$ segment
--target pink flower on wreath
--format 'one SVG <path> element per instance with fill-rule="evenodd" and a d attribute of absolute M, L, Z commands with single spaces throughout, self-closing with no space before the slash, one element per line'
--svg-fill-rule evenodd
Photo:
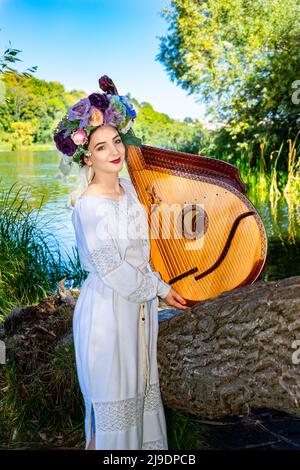
<path fill-rule="evenodd" d="M 89 126 L 99 126 L 103 124 L 104 120 L 104 116 L 102 111 L 93 106 L 92 107 L 90 117 L 88 123 Z"/>
<path fill-rule="evenodd" d="M 76 145 L 82 145 L 86 143 L 87 141 L 87 135 L 85 131 L 81 129 L 78 130 L 72 133 L 71 138 Z"/>

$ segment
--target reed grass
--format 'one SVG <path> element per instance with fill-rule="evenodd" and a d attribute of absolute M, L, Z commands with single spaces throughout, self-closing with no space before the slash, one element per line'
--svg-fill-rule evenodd
<path fill-rule="evenodd" d="M 62 278 L 66 279 L 66 284 L 72 281 L 78 286 L 84 277 L 84 273 L 80 267 L 77 250 L 73 247 L 72 252 L 62 259 L 58 242 L 56 238 L 51 232 L 48 221 L 40 214 L 43 203 L 43 197 L 37 209 L 30 207 L 30 187 L 22 186 L 18 188 L 15 183 L 7 190 L 1 190 L 0 199 L 0 322 L 16 306 L 22 306 L 34 303 L 45 297 L 47 293 L 57 291 L 57 284 Z"/>
<path fill-rule="evenodd" d="M 278 150 L 272 149 L 271 143 L 265 142 L 260 143 L 260 151 L 258 155 L 253 154 L 253 150 L 243 149 L 233 163 L 239 169 L 241 177 L 245 184 L 247 189 L 247 194 L 254 204 L 259 200 L 260 204 L 269 200 L 272 206 L 276 207 L 278 200 L 282 197 L 289 198 L 293 198 L 296 203 L 300 204 L 300 154 L 299 131 L 294 139 L 288 139 L 282 142 Z M 224 161 L 232 162 L 232 155 L 224 153 L 221 157 Z"/>

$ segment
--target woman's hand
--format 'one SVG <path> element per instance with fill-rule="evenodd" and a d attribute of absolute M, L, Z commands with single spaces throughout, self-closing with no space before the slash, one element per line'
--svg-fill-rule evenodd
<path fill-rule="evenodd" d="M 188 307 L 184 305 L 186 302 L 177 292 L 172 286 L 168 294 L 164 299 L 163 297 L 164 302 L 168 303 L 171 306 L 173 306 L 179 309 L 187 309 Z"/>

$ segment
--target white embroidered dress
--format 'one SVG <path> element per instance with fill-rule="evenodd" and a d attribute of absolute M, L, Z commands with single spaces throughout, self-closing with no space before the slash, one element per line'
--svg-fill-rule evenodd
<path fill-rule="evenodd" d="M 120 177 L 119 181 L 126 194 L 118 200 L 84 194 L 78 198 L 72 214 L 72 218 L 81 265 L 89 273 L 81 288 L 75 307 L 73 319 L 73 332 L 78 380 L 85 404 L 85 422 L 86 450 L 95 430 L 95 449 L 109 450 L 168 449 L 165 416 L 160 391 L 157 364 L 158 308 L 157 296 L 165 298 L 172 286 L 165 283 L 158 272 L 153 272 L 149 264 L 150 253 L 149 228 L 145 211 L 139 201 L 134 187 L 131 181 Z M 136 228 L 141 228 L 139 238 L 130 236 L 120 237 L 115 234 L 120 234 L 125 225 L 131 223 Z M 136 217 L 136 207 L 140 209 L 138 221 Z M 118 225 L 118 232 L 114 231 Z"/>

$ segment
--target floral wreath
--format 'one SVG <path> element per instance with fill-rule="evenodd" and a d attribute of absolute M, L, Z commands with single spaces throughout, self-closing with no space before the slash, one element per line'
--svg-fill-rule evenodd
<path fill-rule="evenodd" d="M 90 156 L 91 154 L 85 146 L 88 140 L 90 132 L 101 125 L 108 124 L 117 128 L 120 134 L 123 143 L 138 146 L 142 145 L 141 140 L 135 136 L 132 130 L 133 122 L 136 116 L 136 112 L 128 96 L 118 95 L 113 81 L 106 75 L 99 78 L 99 86 L 105 93 L 93 93 L 86 98 L 82 99 L 73 106 L 69 108 L 66 115 L 58 124 L 54 134 L 54 139 L 57 148 L 67 159 L 69 164 L 73 161 L 80 164 L 83 156 Z"/>

